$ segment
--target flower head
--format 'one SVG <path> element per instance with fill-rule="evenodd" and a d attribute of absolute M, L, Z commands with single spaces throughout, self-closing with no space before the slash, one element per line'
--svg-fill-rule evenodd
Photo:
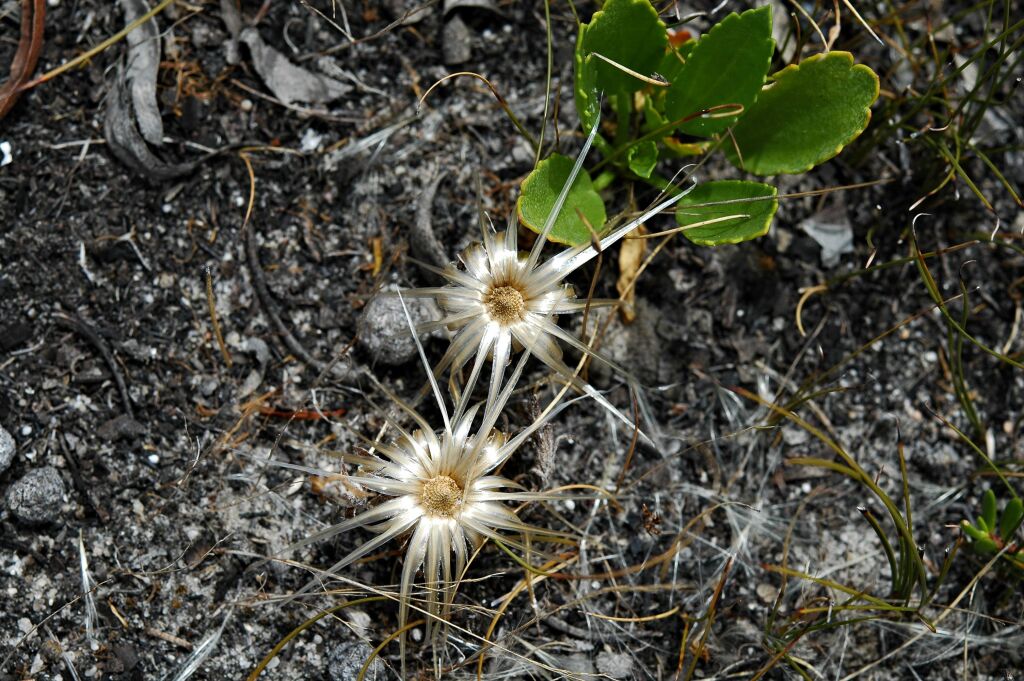
<path fill-rule="evenodd" d="M 402 296 L 434 298 L 444 314 L 440 320 L 420 324 L 417 329 L 420 333 L 444 327 L 452 333 L 451 345 L 433 371 L 438 376 L 447 370 L 456 373 L 474 361 L 463 391 L 471 393 L 488 358 L 492 365 L 487 403 L 492 403 L 501 387 L 505 369 L 513 352 L 527 348 L 558 375 L 605 406 L 627 423 L 632 423 L 578 376 L 563 360 L 560 342 L 607 363 L 624 375 L 629 374 L 592 350 L 587 343 L 557 325 L 558 315 L 583 312 L 589 303 L 576 299 L 572 286 L 564 282 L 568 276 L 628 233 L 680 199 L 687 192 L 681 192 L 663 201 L 637 218 L 617 228 L 602 239 L 597 248 L 589 244 L 569 248 L 541 263 L 541 250 L 582 164 L 594 135 L 595 128 L 583 149 L 541 233 L 528 254 L 519 252 L 515 223 L 499 233 L 482 224 L 482 241 L 469 246 L 458 256 L 462 267 L 453 264 L 441 269 L 418 263 L 447 280 L 446 286 L 405 290 Z M 590 306 L 611 305 L 615 301 L 590 301 Z"/>
<path fill-rule="evenodd" d="M 510 438 L 494 427 L 524 367 L 525 354 L 491 407 L 481 411 L 481 403 L 463 410 L 457 419 L 450 419 L 435 381 L 431 380 L 441 411 L 444 427 L 436 432 L 414 408 L 389 393 L 390 399 L 414 421 L 416 428 L 407 429 L 389 417 L 384 417 L 395 434 L 391 441 L 374 441 L 364 454 L 336 454 L 344 462 L 360 466 L 360 472 L 346 479 L 389 499 L 349 519 L 318 532 L 289 548 L 293 549 L 361 528 L 377 535 L 356 548 L 326 571 L 330 575 L 361 559 L 393 539 L 409 534 L 399 590 L 399 624 L 406 625 L 417 571 L 423 569 L 428 636 L 436 643 L 437 622 L 446 622 L 458 584 L 467 567 L 472 550 L 489 538 L 519 549 L 526 547 L 514 535 L 563 536 L 560 532 L 533 527 L 521 521 L 507 503 L 557 498 L 554 494 L 529 492 L 513 481 L 493 473 L 535 432 L 570 403 L 552 404 L 542 417 Z M 400 638 L 403 662 L 406 638 Z M 280 464 L 289 468 L 308 469 L 290 464 Z M 315 581 L 298 593 L 313 587 Z"/>

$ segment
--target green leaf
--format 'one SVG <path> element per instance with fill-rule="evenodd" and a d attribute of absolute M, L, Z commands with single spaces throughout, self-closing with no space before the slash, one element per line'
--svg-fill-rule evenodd
<path fill-rule="evenodd" d="M 716 25 L 697 42 L 683 67 L 671 82 L 666 99 L 665 111 L 669 119 L 675 121 L 713 107 L 728 105 L 741 105 L 744 111 L 750 108 L 758 98 L 770 65 L 775 43 L 771 36 L 771 6 L 767 5 L 739 14 L 732 13 Z M 741 111 L 737 111 L 734 115 L 724 115 L 730 108 L 706 118 L 695 118 L 678 127 L 684 133 L 706 137 L 718 133 L 735 123 Z"/>
<path fill-rule="evenodd" d="M 736 146 L 727 141 L 724 147 L 727 155 L 733 163 L 751 172 L 763 175 L 803 172 L 835 156 L 865 129 L 870 119 L 870 106 L 878 97 L 879 88 L 877 75 L 867 66 L 854 64 L 852 54 L 834 51 L 809 57 L 798 65 L 790 65 L 772 76 L 774 82 L 763 89 L 755 104 L 741 118 L 733 130 Z"/>
<path fill-rule="evenodd" d="M 591 21 L 581 33 L 578 44 L 582 56 L 596 67 L 596 87 L 611 95 L 621 92 L 633 92 L 645 86 L 643 81 L 591 55 L 597 53 L 644 76 L 650 76 L 658 67 L 664 54 L 667 41 L 666 29 L 649 0 L 606 0 L 602 10 L 595 13 Z"/>
<path fill-rule="evenodd" d="M 982 541 L 980 540 L 990 539 L 985 531 L 976 527 L 965 520 L 961 520 L 961 527 L 962 531 L 975 541 Z"/>
<path fill-rule="evenodd" d="M 677 223 L 683 227 L 735 215 L 744 216 L 686 230 L 682 233 L 693 242 L 700 245 L 711 246 L 739 243 L 765 235 L 778 206 L 776 187 L 756 182 L 733 180 L 707 182 L 697 186 L 679 202 L 676 212 Z"/>
<path fill-rule="evenodd" d="M 652 140 L 647 140 L 630 147 L 627 153 L 627 162 L 630 170 L 640 177 L 649 178 L 657 163 L 658 159 L 658 149 L 656 143 Z"/>
<path fill-rule="evenodd" d="M 990 538 L 985 537 L 975 540 L 972 544 L 975 552 L 980 555 L 985 556 L 989 556 L 999 551 L 999 546 Z"/>
<path fill-rule="evenodd" d="M 1024 506 L 1018 497 L 1009 501 L 1004 509 L 1000 520 L 999 529 L 999 536 L 1009 542 L 1024 516 Z"/>
<path fill-rule="evenodd" d="M 541 162 L 522 183 L 517 208 L 520 221 L 531 230 L 538 233 L 542 231 L 562 189 L 566 185 L 574 164 L 574 159 L 556 153 Z M 571 245 L 577 245 L 590 242 L 591 232 L 577 213 L 577 209 L 582 213 L 594 231 L 600 233 L 607 218 L 603 201 L 593 187 L 591 177 L 582 169 L 573 184 L 548 236 L 549 241 Z"/>
<path fill-rule="evenodd" d="M 690 40 L 675 49 L 670 44 L 665 52 L 657 69 L 656 73 L 669 83 L 674 83 L 683 67 L 686 60 L 692 52 L 697 43 L 697 40 Z M 656 88 L 659 90 L 666 88 Z"/>
<path fill-rule="evenodd" d="M 982 515 L 978 523 L 985 531 L 991 532 L 995 530 L 996 524 L 997 502 L 993 491 L 989 489 L 984 492 L 982 499 Z"/>
<path fill-rule="evenodd" d="M 656 97 L 649 96 L 644 98 L 643 114 L 644 120 L 641 129 L 645 133 L 660 129 L 667 125 L 668 121 L 660 110 Z M 671 134 L 671 130 L 665 128 L 664 133 L 666 135 Z"/>
<path fill-rule="evenodd" d="M 653 87 L 644 92 L 643 100 L 644 128 L 646 132 L 665 125 L 668 121 L 664 116 L 666 98 L 668 87 Z M 656 71 L 657 75 L 670 84 L 675 81 L 683 67 L 685 60 L 698 41 L 692 39 L 677 48 L 669 44 Z M 667 127 L 664 131 L 666 135 L 671 135 L 674 131 Z M 657 119 L 658 123 L 652 127 L 652 116 Z"/>
<path fill-rule="evenodd" d="M 583 51 L 587 26 L 585 24 L 581 24 L 574 54 L 575 66 L 574 92 L 577 111 L 580 118 L 582 130 L 587 134 L 600 118 L 600 93 L 597 83 L 597 75 L 596 66 L 592 61 L 587 59 Z"/>

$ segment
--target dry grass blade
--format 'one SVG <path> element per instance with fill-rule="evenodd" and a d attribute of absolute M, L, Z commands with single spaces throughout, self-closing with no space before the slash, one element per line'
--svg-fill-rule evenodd
<path fill-rule="evenodd" d="M 281 639 L 273 648 L 257 665 L 247 677 L 247 681 L 255 681 L 277 655 L 294 639 L 317 622 L 346 608 L 372 602 L 378 602 L 388 600 L 383 596 L 374 596 L 349 601 L 344 603 L 321 611 L 298 626 Z"/>
<path fill-rule="evenodd" d="M 129 24 L 123 29 L 86 52 L 37 78 L 20 86 L 19 90 L 29 89 L 54 78 L 82 64 L 87 63 L 94 57 L 127 36 L 131 32 L 160 13 L 170 5 L 175 0 L 162 0 L 153 9 Z M 42 4 L 45 0 L 36 0 L 36 4 Z"/>
<path fill-rule="evenodd" d="M 438 80 L 425 91 L 418 101 L 417 108 L 422 107 L 431 92 L 446 81 L 457 77 L 468 76 L 482 81 L 498 102 L 503 111 L 517 129 L 529 143 L 533 147 L 538 147 L 538 141 L 525 127 L 511 109 L 507 101 L 489 80 L 481 74 L 469 71 L 452 73 Z"/>
<path fill-rule="evenodd" d="M 223 336 L 216 310 L 216 301 L 214 291 L 212 273 L 212 269 L 208 266 L 205 271 L 206 279 L 206 294 L 212 329 L 220 351 L 223 358 L 228 369 L 232 368 L 233 362 Z"/>

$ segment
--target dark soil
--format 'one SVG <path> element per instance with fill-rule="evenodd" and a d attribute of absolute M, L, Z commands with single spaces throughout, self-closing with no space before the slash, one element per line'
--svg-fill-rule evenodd
<path fill-rule="evenodd" d="M 349 450 L 380 429 L 382 396 L 365 372 L 399 395 L 412 396 L 425 374 L 414 357 L 390 366 L 355 340 L 361 310 L 383 284 L 435 285 L 407 256 L 424 192 L 442 174 L 430 211 L 432 230 L 450 260 L 475 238 L 478 179 L 485 208 L 498 224 L 512 212 L 520 180 L 533 168 L 533 153 L 479 79 L 459 78 L 442 85 L 417 109 L 417 98 L 453 70 L 486 75 L 529 129 L 539 131 L 544 113 L 546 60 L 543 4 L 506 2 L 494 10 L 462 8 L 472 60 L 445 66 L 441 7 L 413 26 L 391 26 L 403 2 L 345 5 L 356 46 L 331 25 L 331 3 L 266 3 L 257 28 L 264 40 L 306 68 L 347 72 L 351 92 L 328 105 L 286 107 L 273 102 L 244 45 L 232 65 L 229 33 L 216 2 L 176 3 L 159 16 L 164 44 L 157 91 L 167 142 L 154 152 L 165 164 L 197 163 L 192 172 L 162 179 L 113 153 L 103 126 L 127 48 L 120 42 L 80 67 L 28 92 L 0 125 L 0 141 L 11 142 L 13 162 L 0 169 L 0 423 L 17 441 L 14 461 L 0 476 L 3 494 L 30 472 L 52 465 L 66 490 L 50 499 L 51 521 L 25 523 L 7 503 L 0 512 L 0 679 L 184 679 L 190 656 L 202 653 L 192 679 L 243 679 L 286 634 L 326 606 L 396 584 L 402 546 L 343 572 L 338 593 L 283 604 L 285 596 L 366 537 L 349 535 L 282 557 L 281 549 L 366 504 L 337 483 L 264 464 L 267 458 L 340 471 L 326 450 Z M 664 446 L 636 450 L 614 505 L 589 498 L 526 509 L 531 523 L 585 532 L 578 559 L 566 572 L 595 578 L 541 581 L 514 600 L 491 636 L 501 644 L 484 662 L 485 678 L 676 678 L 682 635 L 699 642 L 709 604 L 725 575 L 698 678 L 749 678 L 773 659 L 772 638 L 798 609 L 843 602 L 846 594 L 792 578 L 773 618 L 780 563 L 882 598 L 889 596 L 889 566 L 858 506 L 885 512 L 863 487 L 822 470 L 782 465 L 784 458 L 831 454 L 795 424 L 755 431 L 767 412 L 729 387 L 789 398 L 804 381 L 820 393 L 800 411 L 842 443 L 895 499 L 900 491 L 898 444 L 905 448 L 916 538 L 935 575 L 991 479 L 983 462 L 942 420 L 958 426 L 1010 470 L 1022 461 L 1023 374 L 967 343 L 963 348 L 964 382 L 986 431 L 975 433 L 954 393 L 948 330 L 912 261 L 861 274 L 866 262 L 889 263 L 909 254 L 912 217 L 922 252 L 978 241 L 928 262 L 945 298 L 969 291 L 969 330 L 982 343 L 1020 358 L 1022 256 L 1018 250 L 984 241 L 1000 217 L 1001 242 L 1018 246 L 1022 215 L 1003 187 L 973 164 L 992 213 L 959 181 L 910 211 L 935 182 L 925 148 L 885 138 L 799 177 L 779 179 L 781 194 L 887 178 L 889 183 L 847 192 L 783 201 L 769 237 L 742 245 L 703 250 L 678 237 L 658 255 L 638 286 L 635 323 L 613 318 L 601 347 L 643 381 Z M 882 658 L 863 679 L 1017 678 L 1024 670 L 1020 582 L 990 570 L 934 633 L 885 658 L 925 629 L 917 619 L 896 617 L 810 632 L 790 651 L 823 678 L 840 678 Z M 503 473 L 537 489 L 576 483 L 616 489 L 632 434 L 583 401 L 522 451 Z M 342 611 L 299 635 L 273 662 L 264 679 L 342 679 L 397 627 L 394 604 L 375 602 Z M 62 0 L 49 4 L 39 75 L 121 30 L 126 22 L 118 3 Z M 488 546 L 460 590 L 453 623 L 479 637 L 524 570 Z M 575 22 L 567 6 L 552 7 L 557 134 L 564 154 L 580 148 L 571 88 Z M 1024 185 L 1024 104 L 1018 87 L 1005 93 L 986 143 L 1005 145 L 993 160 L 1016 188 Z M 852 229 L 854 250 L 824 267 L 819 246 L 800 226 L 829 207 Z M 841 41 L 896 90 L 892 56 L 845 19 Z M 985 563 L 963 548 L 936 596 L 938 605 L 955 600 Z M 447 648 L 452 678 L 474 678 L 477 638 L 455 630 Z M 0 0 L 0 64 L 8 64 L 17 42 L 17 2 Z M 520 428 L 551 393 L 542 387 L 514 400 L 508 426 Z M 631 402 L 619 379 L 595 365 L 590 380 L 626 411 Z M 596 295 L 616 298 L 614 253 L 604 257 Z M 429 651 L 413 634 L 409 668 L 429 679 Z M 398 678 L 398 646 L 385 647 L 378 678 Z M 230 365 L 217 345 L 208 305 L 208 276 Z M 794 319 L 803 288 L 834 282 L 803 304 L 801 335 Z M 734 173 L 717 160 L 701 171 L 711 178 Z M 574 276 L 577 291 L 588 290 L 593 265 Z M 623 210 L 629 199 L 623 189 L 608 195 L 609 205 Z M 445 339 L 431 337 L 427 356 L 441 357 Z M 251 188 L 248 162 L 255 180 L 251 219 L 243 229 Z M 259 3 L 242 3 L 246 21 L 258 14 Z M 797 678 L 780 664 L 767 678 Z M 637 187 L 637 205 L 654 199 Z"/>

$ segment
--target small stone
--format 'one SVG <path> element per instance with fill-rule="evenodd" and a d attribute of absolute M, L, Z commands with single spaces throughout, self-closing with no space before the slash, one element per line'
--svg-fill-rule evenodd
<path fill-rule="evenodd" d="M 51 465 L 31 470 L 20 479 L 12 484 L 6 493 L 6 506 L 10 513 L 20 522 L 27 525 L 42 525 L 52 523 L 60 517 L 61 506 L 65 492 L 65 487 L 59 471 Z"/>
<path fill-rule="evenodd" d="M 96 431 L 97 436 L 106 441 L 116 441 L 143 435 L 146 433 L 146 427 L 126 414 L 122 414 L 107 421 L 100 425 Z"/>
<path fill-rule="evenodd" d="M 360 641 L 345 641 L 333 647 L 328 654 L 328 678 L 332 681 L 349 681 L 358 678 L 364 664 L 374 651 L 370 646 Z M 383 664 L 378 658 L 374 658 L 368 669 L 364 678 L 370 681 L 381 680 L 385 679 L 385 669 Z"/>
<path fill-rule="evenodd" d="M 595 673 L 595 667 L 589 655 L 581 653 L 575 653 L 564 657 L 557 658 L 557 664 L 562 670 L 582 674 L 586 674 L 590 675 Z"/>
<path fill-rule="evenodd" d="M 633 678 L 633 662 L 631 657 L 622 653 L 603 651 L 597 655 L 596 664 L 598 672 L 607 676 L 613 679 L 626 679 Z"/>
<path fill-rule="evenodd" d="M 414 358 L 418 352 L 400 299 L 395 295 L 377 295 L 367 303 L 362 312 L 358 326 L 358 335 L 361 346 L 373 357 L 374 361 L 393 366 L 400 365 Z M 430 319 L 428 308 L 420 301 L 405 298 L 405 305 L 414 324 Z"/>
<path fill-rule="evenodd" d="M 13 460 L 16 448 L 14 438 L 2 427 L 0 427 L 0 475 L 9 467 Z"/>
<path fill-rule="evenodd" d="M 139 663 L 139 656 L 136 650 L 131 644 L 125 643 L 113 645 L 114 659 L 118 661 L 119 665 L 122 669 L 122 673 L 130 672 L 136 669 Z M 124 678 L 128 678 L 127 673 Z"/>
<path fill-rule="evenodd" d="M 755 588 L 757 595 L 764 604 L 772 604 L 778 596 L 778 588 L 768 583 L 758 583 Z"/>
<path fill-rule="evenodd" d="M 444 63 L 450 66 L 468 62 L 472 57 L 472 36 L 469 28 L 458 13 L 454 13 L 445 23 L 442 34 L 443 49 L 442 50 Z"/>
<path fill-rule="evenodd" d="M 810 435 L 803 428 L 792 426 L 784 426 L 782 430 L 783 439 L 786 444 L 792 446 L 797 446 L 802 445 L 809 441 Z"/>
<path fill-rule="evenodd" d="M 31 326 L 22 322 L 16 322 L 7 326 L 0 328 L 0 351 L 6 351 L 11 350 L 21 345 L 31 338 L 33 330 Z"/>

